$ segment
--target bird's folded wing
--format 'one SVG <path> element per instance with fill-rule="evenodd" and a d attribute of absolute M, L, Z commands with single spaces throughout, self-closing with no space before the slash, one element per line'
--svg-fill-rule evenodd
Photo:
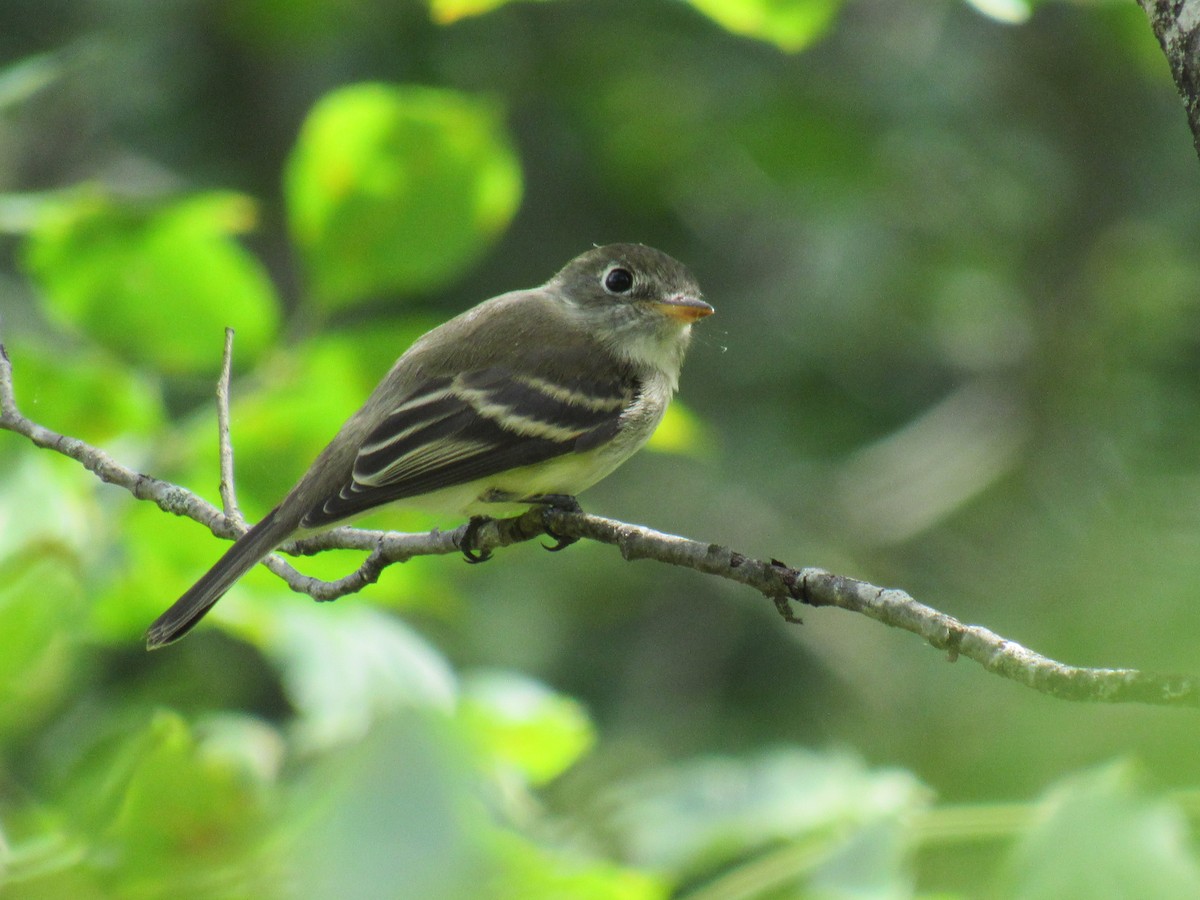
<path fill-rule="evenodd" d="M 622 413 L 634 402 L 639 387 L 631 378 L 608 381 L 554 379 L 516 374 L 500 367 L 426 381 L 388 413 L 361 443 L 350 478 L 336 491 L 306 512 L 301 525 L 308 528 L 324 526 L 382 504 L 465 483 L 572 452 L 581 452 L 605 444 L 617 433 Z"/>

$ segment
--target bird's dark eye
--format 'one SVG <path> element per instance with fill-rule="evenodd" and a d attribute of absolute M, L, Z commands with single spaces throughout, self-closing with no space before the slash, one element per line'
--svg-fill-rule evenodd
<path fill-rule="evenodd" d="M 604 288 L 609 292 L 615 294 L 623 294 L 628 292 L 632 289 L 634 281 L 633 274 L 627 269 L 619 267 L 614 267 L 605 274 L 603 280 Z"/>

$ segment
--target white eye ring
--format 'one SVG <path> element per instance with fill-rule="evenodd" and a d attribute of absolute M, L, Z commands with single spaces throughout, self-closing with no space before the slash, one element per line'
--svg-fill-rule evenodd
<path fill-rule="evenodd" d="M 628 268 L 618 265 L 613 265 L 607 269 L 601 279 L 602 286 L 608 294 L 621 295 L 629 293 L 633 288 L 635 281 L 634 275 Z"/>

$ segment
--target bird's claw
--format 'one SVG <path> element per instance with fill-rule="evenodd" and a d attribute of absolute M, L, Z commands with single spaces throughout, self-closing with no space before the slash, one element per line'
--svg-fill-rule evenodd
<path fill-rule="evenodd" d="M 579 539 L 575 537 L 564 536 L 547 529 L 546 534 L 557 542 L 554 545 L 542 544 L 545 549 L 551 552 L 558 552 L 576 543 Z"/>
<path fill-rule="evenodd" d="M 577 499 L 573 495 L 559 494 L 551 494 L 547 495 L 540 495 L 535 498 L 529 498 L 536 502 L 541 503 L 548 509 L 554 509 L 566 512 L 581 513 L 582 509 Z M 546 534 L 555 541 L 554 545 L 541 544 L 545 549 L 551 552 L 558 552 L 577 542 L 578 538 L 557 534 L 551 529 L 547 527 Z"/>
<path fill-rule="evenodd" d="M 484 516 L 475 516 L 470 519 L 458 544 L 459 549 L 462 553 L 466 562 L 470 564 L 476 564 L 488 561 L 493 555 L 491 550 L 478 550 L 477 545 L 479 533 L 482 528 L 490 519 Z"/>

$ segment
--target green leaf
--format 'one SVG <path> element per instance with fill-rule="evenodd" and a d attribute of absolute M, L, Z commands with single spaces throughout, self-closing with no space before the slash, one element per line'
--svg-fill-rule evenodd
<path fill-rule="evenodd" d="M 0 834 L 0 893 L 6 898 L 97 897 L 99 893 L 93 882 L 81 874 L 80 863 L 87 858 L 88 843 L 75 835 L 65 826 L 61 814 L 43 807 L 26 807 L 14 811 L 9 802 L 4 829 Z M 33 885 L 33 890 L 23 890 L 27 885 Z"/>
<path fill-rule="evenodd" d="M 62 77 L 65 67 L 60 55 L 47 53 L 25 57 L 0 69 L 0 111 L 6 111 L 27 102 L 32 97 Z"/>
<path fill-rule="evenodd" d="M 565 897 L 574 900 L 665 900 L 671 893 L 666 882 L 650 874 L 618 866 L 604 860 L 583 858 L 578 855 L 542 846 L 512 832 L 496 829 L 488 841 L 500 872 L 488 883 L 486 894 L 492 900 L 558 900 Z"/>
<path fill-rule="evenodd" d="M 464 18 L 486 14 L 508 4 L 514 0 L 428 0 L 432 19 L 439 24 L 446 25 Z"/>
<path fill-rule="evenodd" d="M 426 710 L 412 709 L 382 718 L 364 738 L 314 760 L 312 775 L 301 788 L 313 797 L 314 813 L 302 822 L 293 867 L 303 897 L 340 897 L 487 898 L 491 900 L 655 900 L 667 896 L 666 887 L 654 877 L 552 845 L 559 829 L 538 827 L 537 841 L 497 824 L 498 815 L 480 800 L 493 792 L 480 778 L 458 721 Z"/>
<path fill-rule="evenodd" d="M 614 810 L 609 825 L 626 845 L 625 857 L 637 865 L 687 875 L 721 866 L 782 841 L 789 843 L 785 857 L 760 870 L 738 874 L 737 881 L 777 887 L 807 879 L 809 883 L 850 883 L 844 875 L 847 866 L 878 882 L 886 870 L 895 883 L 903 857 L 896 851 L 900 819 L 927 803 L 926 791 L 911 775 L 900 771 L 871 771 L 853 757 L 786 749 L 744 760 L 725 758 L 687 762 L 632 780 L 615 790 L 604 805 Z M 728 896 L 715 888 L 712 896 Z"/>
<path fill-rule="evenodd" d="M 241 634 L 263 649 L 279 668 L 284 688 L 298 716 L 292 737 L 302 750 L 318 751 L 361 739 L 380 718 L 402 708 L 451 709 L 457 690 L 454 673 L 444 656 L 397 619 L 351 598 L 339 604 L 316 604 L 289 593 L 270 606 L 259 604 L 243 607 L 243 622 L 236 626 Z"/>
<path fill-rule="evenodd" d="M 286 167 L 285 186 L 291 231 L 303 255 L 314 301 L 324 309 L 342 308 L 383 292 L 415 292 L 439 287 L 461 274 L 507 226 L 518 208 L 521 192 L 521 168 L 495 104 L 448 90 L 369 83 L 345 87 L 322 98 L 309 115 Z"/>
<path fill-rule="evenodd" d="M 1111 898 L 1129 897 L 1188 898 L 1200 897 L 1200 870 L 1186 818 L 1177 806 L 1144 790 L 1133 766 L 1118 763 L 1072 776 L 1047 792 L 1038 821 L 1018 842 L 1009 861 L 1009 888 L 1002 894 L 1030 899 L 1070 897 Z"/>
<path fill-rule="evenodd" d="M 479 742 L 486 759 L 509 772 L 516 772 L 529 783 L 539 785 L 554 779 L 578 760 L 595 742 L 595 730 L 582 706 L 572 698 L 555 693 L 540 683 L 513 673 L 490 672 L 474 674 L 463 682 L 460 709 L 462 721 Z"/>
<path fill-rule="evenodd" d="M 488 897 L 480 888 L 491 865 L 482 839 L 492 825 L 478 797 L 478 784 L 461 737 L 444 715 L 411 708 L 381 719 L 363 739 L 317 758 L 302 788 L 306 801 L 290 869 L 298 898 L 457 898 Z"/>
<path fill-rule="evenodd" d="M 260 896 L 270 868 L 246 863 L 259 852 L 269 826 L 272 770 L 259 764 L 266 726 L 247 720 L 241 738 L 235 738 L 227 722 L 211 744 L 175 713 L 159 712 L 139 731 L 114 735 L 82 757 L 80 767 L 70 779 L 68 805 L 94 844 L 88 863 L 104 880 L 112 896 L 165 896 L 176 893 L 193 896 Z M 275 737 L 273 754 L 280 755 L 282 748 Z"/>
<path fill-rule="evenodd" d="M 714 444 L 714 439 L 705 422 L 684 404 L 676 399 L 668 408 L 662 420 L 645 447 L 653 451 L 700 457 L 711 454 Z"/>
<path fill-rule="evenodd" d="M 122 435 L 150 436 L 161 426 L 164 416 L 162 399 L 156 383 L 102 352 L 27 342 L 19 336 L 7 345 L 13 362 L 18 404 L 24 413 L 43 425 L 96 444 L 105 444 Z"/>
<path fill-rule="evenodd" d="M 0 478 L 0 559 L 15 550 L 31 546 L 60 548 L 80 557 L 92 551 L 108 533 L 102 510 L 97 507 L 97 494 L 114 489 L 104 487 L 73 461 L 43 452 L 16 455 L 11 463 L 2 457 L 4 477 Z"/>
<path fill-rule="evenodd" d="M 80 661 L 76 648 L 85 609 L 84 594 L 76 569 L 76 561 L 61 548 L 48 544 L 30 544 L 22 554 L 7 558 L 0 567 L 0 618 L 5 623 L 0 635 L 0 734 L 9 734 L 37 722 L 54 709 Z"/>
<path fill-rule="evenodd" d="M 70 197 L 48 201 L 24 248 L 24 263 L 43 293 L 49 311 L 62 322 L 129 359 L 172 374 L 213 373 L 219 366 L 223 328 L 233 326 L 239 334 L 239 360 L 242 364 L 256 356 L 273 337 L 279 321 L 274 291 L 262 265 L 231 237 L 252 223 L 255 213 L 251 200 L 237 194 L 213 193 L 166 205 L 124 204 L 96 192 L 80 192 Z"/>
<path fill-rule="evenodd" d="M 127 505 L 117 521 L 124 540 L 109 550 L 107 578 L 102 589 L 94 591 L 89 608 L 92 637 L 125 645 L 141 645 L 141 636 L 148 624 L 213 563 L 230 544 L 215 538 L 201 525 L 188 519 L 166 514 L 154 504 L 144 502 Z"/>
<path fill-rule="evenodd" d="M 692 6 L 712 19 L 728 31 L 774 44 L 782 50 L 792 52 L 803 50 L 824 34 L 832 24 L 843 0 L 689 0 Z"/>

